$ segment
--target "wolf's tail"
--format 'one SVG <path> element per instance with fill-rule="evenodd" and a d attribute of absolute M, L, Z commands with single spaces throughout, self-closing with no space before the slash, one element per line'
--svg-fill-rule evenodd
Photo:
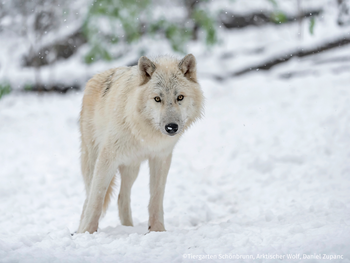
<path fill-rule="evenodd" d="M 114 176 L 107 190 L 104 201 L 102 212 L 102 218 L 105 215 L 110 202 L 113 196 L 114 189 L 116 185 L 116 176 Z"/>

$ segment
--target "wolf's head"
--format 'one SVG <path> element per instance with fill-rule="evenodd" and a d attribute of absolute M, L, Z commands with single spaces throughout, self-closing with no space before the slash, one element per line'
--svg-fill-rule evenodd
<path fill-rule="evenodd" d="M 193 55 L 189 54 L 180 61 L 171 57 L 160 57 L 152 61 L 144 56 L 139 59 L 138 65 L 140 77 L 140 83 L 142 90 L 139 100 L 142 105 L 140 112 L 143 118 L 147 119 L 154 128 L 166 135 L 173 136 L 181 133 L 193 123 L 197 119 L 201 117 L 203 109 L 203 94 L 197 81 L 196 72 L 196 61 Z"/>

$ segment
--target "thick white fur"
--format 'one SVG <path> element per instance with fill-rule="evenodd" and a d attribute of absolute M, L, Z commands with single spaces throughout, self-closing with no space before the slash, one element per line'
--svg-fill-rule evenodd
<path fill-rule="evenodd" d="M 202 115 L 203 105 L 203 96 L 196 77 L 196 63 L 193 55 L 188 55 L 180 61 L 171 57 L 160 57 L 152 61 L 145 57 L 140 58 L 138 66 L 115 68 L 94 76 L 87 84 L 84 95 L 80 121 L 81 137 L 81 165 L 86 191 L 86 198 L 77 233 L 92 232 L 97 231 L 99 219 L 104 209 L 106 210 L 112 193 L 115 176 L 118 169 L 121 176 L 121 187 L 118 200 L 119 214 L 122 225 L 133 226 L 130 205 L 130 196 L 131 188 L 139 172 L 140 163 L 144 160 L 149 159 L 150 175 L 149 231 L 165 231 L 163 215 L 163 197 L 168 172 L 170 167 L 173 148 L 185 130 Z M 177 123 L 179 127 L 177 134 L 169 137 L 164 127 L 167 123 Z M 185 96 L 181 102 L 177 100 L 179 95 Z M 161 98 L 161 103 L 154 100 L 157 95 Z"/>

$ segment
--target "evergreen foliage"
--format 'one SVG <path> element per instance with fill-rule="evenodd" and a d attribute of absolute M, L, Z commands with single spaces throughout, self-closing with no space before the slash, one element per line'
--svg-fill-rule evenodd
<path fill-rule="evenodd" d="M 10 84 L 6 83 L 2 83 L 4 84 L 0 84 L 0 99 L 5 95 L 10 93 L 11 92 L 11 88 Z"/>
<path fill-rule="evenodd" d="M 158 3 L 154 3 L 150 0 L 94 0 L 90 7 L 83 26 L 83 31 L 91 48 L 85 56 L 85 62 L 89 64 L 101 59 L 104 60 L 110 60 L 114 57 L 109 50 L 111 45 L 118 44 L 122 42 L 129 44 L 137 41 L 142 37 L 146 35 L 157 35 L 168 40 L 173 50 L 179 52 L 186 53 L 185 45 L 192 39 L 195 39 L 198 31 L 203 34 L 200 35 L 199 40 L 204 42 L 209 46 L 215 44 L 217 40 L 216 33 L 216 26 L 215 21 L 210 13 L 206 10 L 202 8 L 206 1 L 197 2 L 192 6 L 193 10 L 181 21 L 172 20 L 163 15 L 159 17 L 155 16 L 154 8 Z M 179 2 L 186 9 L 186 0 Z"/>

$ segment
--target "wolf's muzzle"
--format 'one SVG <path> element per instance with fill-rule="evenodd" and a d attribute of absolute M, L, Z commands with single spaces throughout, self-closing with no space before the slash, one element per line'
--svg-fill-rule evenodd
<path fill-rule="evenodd" d="M 178 125 L 175 123 L 170 123 L 166 125 L 165 126 L 165 131 L 170 135 L 175 135 L 175 134 L 178 130 Z"/>

